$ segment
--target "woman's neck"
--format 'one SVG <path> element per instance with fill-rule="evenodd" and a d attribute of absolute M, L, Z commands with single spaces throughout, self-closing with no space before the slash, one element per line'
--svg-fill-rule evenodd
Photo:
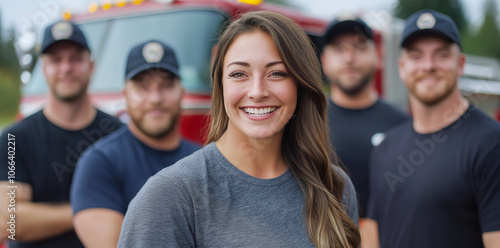
<path fill-rule="evenodd" d="M 247 174 L 257 178 L 266 179 L 275 178 L 283 174 L 288 168 L 282 154 L 281 149 L 282 135 L 277 135 L 267 139 L 252 139 L 240 132 L 229 127 L 219 140 L 216 141 L 215 144 L 226 159 L 237 168 Z"/>

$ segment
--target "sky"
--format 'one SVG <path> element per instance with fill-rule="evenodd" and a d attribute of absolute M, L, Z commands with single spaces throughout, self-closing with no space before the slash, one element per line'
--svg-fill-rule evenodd
<path fill-rule="evenodd" d="M 397 2 L 396 0 L 359 0 L 355 1 L 337 0 L 288 0 L 291 2 L 304 8 L 307 12 L 316 16 L 320 16 L 326 19 L 332 19 L 337 14 L 348 12 L 355 13 L 370 10 L 384 10 L 391 11 Z M 482 21 L 482 19 L 484 0 L 461 0 L 464 7 L 466 17 L 472 24 L 479 25 Z M 496 0 L 499 8 L 500 10 L 500 0 Z"/>
<path fill-rule="evenodd" d="M 85 11 L 90 3 L 94 1 L 101 2 L 104 0 L 0 0 L 0 10 L 3 27 L 10 27 L 15 26 L 17 30 L 22 30 L 27 27 L 27 24 L 31 24 L 39 29 L 60 18 L 62 10 Z M 369 10 L 382 10 L 391 11 L 397 0 L 359 0 L 355 1 L 337 0 L 287 0 L 291 3 L 308 14 L 330 20 L 335 16 L 346 12 L 357 13 Z M 483 6 L 485 0 L 462 0 L 464 7 L 466 18 L 474 25 L 479 26 L 482 21 Z M 498 2 L 499 12 L 500 14 L 500 0 L 494 0 Z M 112 3 L 117 0 L 111 0 Z"/>

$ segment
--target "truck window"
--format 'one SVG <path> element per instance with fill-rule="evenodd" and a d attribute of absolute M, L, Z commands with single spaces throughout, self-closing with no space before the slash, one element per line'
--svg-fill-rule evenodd
<path fill-rule="evenodd" d="M 175 51 L 180 63 L 180 72 L 184 86 L 188 92 L 206 93 L 211 91 L 210 80 L 210 58 L 212 46 L 216 44 L 219 28 L 228 19 L 225 15 L 213 10 L 178 10 L 153 14 L 125 17 L 81 24 L 82 28 L 85 33 L 90 44 L 95 62 L 95 69 L 90 88 L 91 93 L 119 93 L 124 85 L 124 74 L 127 54 L 133 46 L 146 40 L 154 39 L 162 41 L 170 45 Z M 34 95 L 45 94 L 47 87 L 41 71 L 40 61 L 33 72 L 32 80 L 23 88 L 23 95 Z"/>

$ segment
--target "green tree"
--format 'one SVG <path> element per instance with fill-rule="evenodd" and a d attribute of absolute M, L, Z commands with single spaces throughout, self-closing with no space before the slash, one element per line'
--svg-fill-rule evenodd
<path fill-rule="evenodd" d="M 484 7 L 484 18 L 482 23 L 478 31 L 475 35 L 465 35 L 463 38 L 463 49 L 465 53 L 474 55 L 490 57 L 494 57 L 500 59 L 500 30 L 496 21 L 498 14 L 496 1 L 492 0 L 486 0 Z"/>
<path fill-rule="evenodd" d="M 20 95 L 20 67 L 16 52 L 14 45 L 15 39 L 14 30 L 12 29 L 8 32 L 9 34 L 6 39 L 2 36 L 4 35 L 2 23 L 0 23 L 0 127 L 7 124 L 13 120 L 17 112 Z"/>
<path fill-rule="evenodd" d="M 463 8 L 462 4 L 460 0 L 402 0 L 398 0 L 397 4 L 393 11 L 395 16 L 403 19 L 407 18 L 414 13 L 422 9 L 431 9 L 442 13 L 450 16 L 455 22 L 457 26 L 461 33 L 467 30 L 467 22 L 464 15 Z"/>

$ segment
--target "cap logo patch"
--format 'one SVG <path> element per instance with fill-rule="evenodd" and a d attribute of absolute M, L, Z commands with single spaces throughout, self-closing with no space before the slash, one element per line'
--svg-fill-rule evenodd
<path fill-rule="evenodd" d="M 143 47 L 142 54 L 145 60 L 149 63 L 156 63 L 160 62 L 163 57 L 164 53 L 164 50 L 162 45 L 156 42 L 150 42 Z"/>
<path fill-rule="evenodd" d="M 71 24 L 67 22 L 60 22 L 54 25 L 53 26 L 51 32 L 52 35 L 55 40 L 67 39 L 70 38 L 73 33 L 73 28 Z"/>
<path fill-rule="evenodd" d="M 337 21 L 342 22 L 340 21 L 345 21 L 356 20 L 356 16 L 350 13 L 344 13 L 340 15 L 339 15 L 337 19 Z"/>
<path fill-rule="evenodd" d="M 419 29 L 431 29 L 435 26 L 436 22 L 436 20 L 434 16 L 430 13 L 422 13 L 418 19 L 416 23 Z"/>

